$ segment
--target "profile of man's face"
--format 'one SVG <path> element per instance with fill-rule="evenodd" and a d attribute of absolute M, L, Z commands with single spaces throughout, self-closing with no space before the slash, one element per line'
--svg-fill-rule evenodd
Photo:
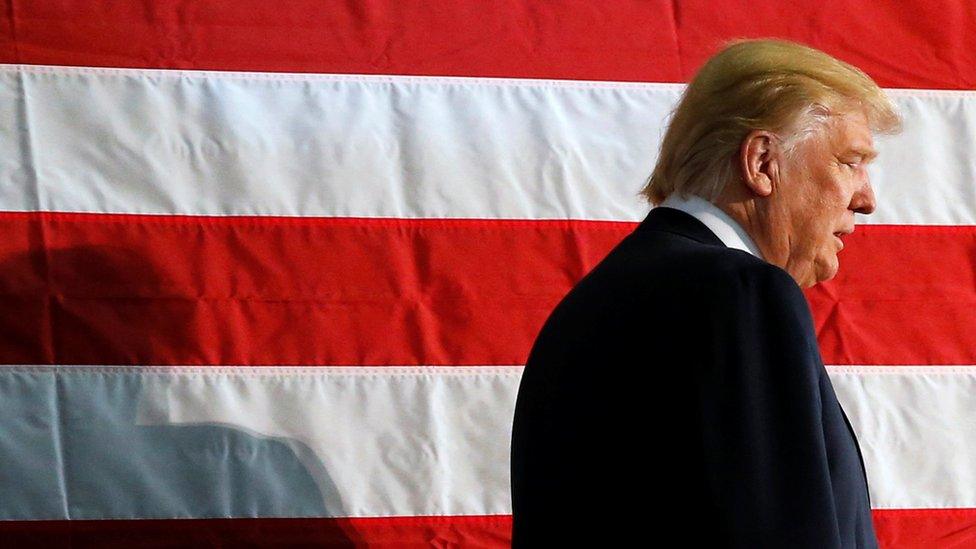
<path fill-rule="evenodd" d="M 778 189 L 770 197 L 780 230 L 784 235 L 789 248 L 785 268 L 803 288 L 832 278 L 837 272 L 839 264 L 837 254 L 844 246 L 842 239 L 855 228 L 854 213 L 870 214 L 875 208 L 875 198 L 866 167 L 877 154 L 873 147 L 872 136 L 866 117 L 860 112 L 831 116 L 824 127 L 799 144 L 792 155 L 782 159 Z"/>

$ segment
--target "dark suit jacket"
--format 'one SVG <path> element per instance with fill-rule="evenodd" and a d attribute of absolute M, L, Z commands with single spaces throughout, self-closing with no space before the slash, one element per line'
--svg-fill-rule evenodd
<path fill-rule="evenodd" d="M 702 222 L 677 209 L 657 208 L 557 305 L 537 337 L 521 379 L 515 410 L 511 454 L 514 547 L 653 546 L 674 535 L 678 546 L 828 548 L 876 547 L 866 478 L 856 437 L 838 401 L 820 357 L 809 308 L 801 290 L 787 272 L 742 251 L 726 247 Z"/>

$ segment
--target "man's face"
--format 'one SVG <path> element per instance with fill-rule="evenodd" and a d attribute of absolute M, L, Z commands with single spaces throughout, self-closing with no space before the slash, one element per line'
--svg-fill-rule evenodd
<path fill-rule="evenodd" d="M 824 128 L 797 145 L 792 158 L 784 158 L 781 167 L 779 188 L 770 195 L 772 215 L 778 228 L 777 253 L 781 259 L 785 256 L 785 268 L 803 288 L 833 278 L 839 267 L 837 253 L 844 247 L 841 237 L 854 231 L 854 213 L 870 214 L 875 208 L 875 199 L 866 168 L 867 164 L 878 154 L 873 148 L 871 131 L 862 112 L 831 116 Z"/>

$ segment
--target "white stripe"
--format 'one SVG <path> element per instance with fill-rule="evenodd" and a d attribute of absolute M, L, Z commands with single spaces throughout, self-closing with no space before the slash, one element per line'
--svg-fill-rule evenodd
<path fill-rule="evenodd" d="M 837 396 L 855 429 L 865 462 L 873 507 L 883 509 L 916 508 L 976 508 L 976 418 L 976 366 L 835 366 L 827 368 Z"/>
<path fill-rule="evenodd" d="M 275 368 L 271 367 L 4 367 L 0 367 L 0 482 L 0 519 L 232 517 L 265 516 L 349 516 L 353 517 L 510 514 L 509 459 L 512 414 L 522 367 Z M 52 481 L 59 459 L 63 460 L 64 485 Z M 53 443 L 63 436 L 61 449 Z"/>
<path fill-rule="evenodd" d="M 3 65 L 0 69 L 0 210 L 209 215 L 257 215 L 440 218 L 580 219 L 638 221 L 649 208 L 636 195 L 652 168 L 666 117 L 682 89 L 681 85 L 540 80 L 105 69 Z M 879 201 L 876 213 L 858 222 L 897 224 L 976 224 L 976 131 L 976 93 L 895 89 L 891 93 L 905 115 L 905 131 L 898 137 L 878 139 L 881 156 L 871 169 Z"/>
<path fill-rule="evenodd" d="M 509 457 L 511 422 L 522 367 L 260 367 L 0 366 L 0 505 L 0 519 L 294 516 L 349 516 L 353 517 L 510 514 Z M 837 394 L 855 429 L 864 456 L 874 508 L 976 508 L 976 423 L 976 366 L 828 366 Z M 60 462 L 65 482 L 56 481 Z"/>

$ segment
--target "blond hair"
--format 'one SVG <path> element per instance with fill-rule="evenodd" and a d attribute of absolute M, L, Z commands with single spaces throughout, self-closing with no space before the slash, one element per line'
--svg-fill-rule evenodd
<path fill-rule="evenodd" d="M 683 93 L 662 141 L 658 161 L 641 194 L 652 204 L 658 204 L 674 192 L 696 195 L 714 202 L 727 184 L 735 178 L 734 161 L 743 140 L 751 130 L 768 130 L 778 135 L 786 152 L 791 153 L 799 142 L 817 131 L 830 116 L 860 110 L 864 113 L 873 132 L 894 133 L 900 129 L 901 120 L 894 106 L 877 84 L 860 69 L 807 46 L 782 40 L 733 40 L 705 63 Z"/>

